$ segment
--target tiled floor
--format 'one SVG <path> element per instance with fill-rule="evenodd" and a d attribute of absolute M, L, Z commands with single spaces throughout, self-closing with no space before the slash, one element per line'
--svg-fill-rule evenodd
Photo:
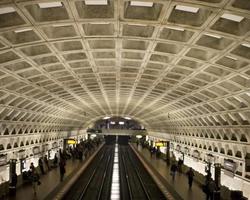
<path fill-rule="evenodd" d="M 41 176 L 40 180 L 42 184 L 41 185 L 37 187 L 37 195 L 36 197 L 34 196 L 32 187 L 30 184 L 24 185 L 18 188 L 15 196 L 4 198 L 7 200 L 34 200 L 32 199 L 40 200 L 45 199 L 56 187 L 60 187 L 61 185 L 65 184 L 65 180 L 84 163 L 84 161 L 80 162 L 79 160 L 75 160 L 69 159 L 71 160 L 67 160 L 66 167 L 66 172 L 65 177 L 63 182 L 60 182 L 60 179 L 59 168 L 55 168 L 50 171 L 45 175 Z"/>
<path fill-rule="evenodd" d="M 182 173 L 177 173 L 174 182 L 170 174 L 170 168 L 163 159 L 158 159 L 154 157 L 156 156 L 151 157 L 150 153 L 147 148 L 143 149 L 139 145 L 138 149 L 140 153 L 145 159 L 151 163 L 151 164 L 162 176 L 167 181 L 168 185 L 171 185 L 174 190 L 185 200 L 201 200 L 206 199 L 206 195 L 203 192 L 201 188 L 197 183 L 193 182 L 193 185 L 191 190 L 189 189 L 188 184 L 188 180 L 186 175 Z M 136 145 L 135 146 L 137 149 Z"/>

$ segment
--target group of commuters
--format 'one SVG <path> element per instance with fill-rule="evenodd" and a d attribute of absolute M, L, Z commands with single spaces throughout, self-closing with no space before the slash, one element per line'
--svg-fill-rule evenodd
<path fill-rule="evenodd" d="M 214 199 L 214 195 L 215 191 L 219 188 L 217 188 L 215 183 L 211 176 L 211 174 L 208 170 L 205 178 L 205 182 L 202 187 L 203 192 L 206 194 L 206 200 L 212 200 Z M 181 159 L 179 159 L 177 163 L 175 156 L 173 156 L 172 163 L 170 167 L 170 174 L 172 177 L 173 182 L 175 180 L 176 172 L 182 173 L 183 160 Z M 142 145 L 143 148 L 147 147 L 149 149 L 151 157 L 155 155 L 158 159 L 160 156 L 159 157 L 160 151 L 160 149 L 149 145 L 145 144 L 145 142 L 141 142 L 137 140 L 137 142 L 136 140 L 137 146 Z M 195 173 L 191 166 L 185 173 L 186 177 L 187 175 L 187 180 L 189 189 L 192 189 L 193 182 L 195 175 Z"/>
<path fill-rule="evenodd" d="M 24 179 L 29 181 L 32 185 L 32 186 L 35 198 L 37 194 L 37 187 L 42 184 L 41 183 L 40 179 L 40 175 L 44 175 L 52 169 L 54 168 L 58 168 L 59 166 L 60 181 L 62 182 L 64 178 L 64 176 L 66 172 L 66 164 L 67 160 L 71 159 L 77 159 L 82 160 L 86 157 L 91 153 L 93 149 L 101 143 L 101 140 L 98 139 L 92 140 L 83 141 L 78 144 L 74 147 L 69 147 L 63 151 L 60 149 L 55 155 L 53 159 L 54 160 L 49 160 L 46 154 L 44 157 L 40 157 L 38 161 L 38 167 L 36 168 L 32 162 L 30 165 L 30 167 L 28 171 L 23 174 Z"/>

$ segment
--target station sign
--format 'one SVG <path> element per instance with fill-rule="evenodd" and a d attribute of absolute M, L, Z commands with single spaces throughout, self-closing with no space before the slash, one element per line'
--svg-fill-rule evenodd
<path fill-rule="evenodd" d="M 77 143 L 75 139 L 67 139 L 67 144 L 76 144 Z"/>
<path fill-rule="evenodd" d="M 165 147 L 166 145 L 166 141 L 157 141 L 159 142 L 155 142 L 155 146 L 160 147 Z"/>
<path fill-rule="evenodd" d="M 224 159 L 224 166 L 223 166 L 225 170 L 227 170 L 234 173 L 235 172 L 237 167 L 235 162 L 232 160 L 228 159 Z"/>

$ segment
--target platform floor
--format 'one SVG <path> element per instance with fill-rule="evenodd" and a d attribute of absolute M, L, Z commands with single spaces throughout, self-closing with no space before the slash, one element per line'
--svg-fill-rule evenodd
<path fill-rule="evenodd" d="M 171 175 L 170 174 L 170 165 L 169 167 L 163 159 L 156 158 L 155 156 L 151 156 L 149 150 L 145 148 L 143 149 L 139 144 L 138 148 L 136 144 L 133 145 L 138 149 L 138 150 L 141 156 L 151 163 L 151 164 L 161 175 L 166 181 L 169 185 L 171 185 L 176 192 L 185 200 L 201 200 L 206 199 L 206 196 L 201 187 L 195 182 L 194 181 L 191 189 L 189 189 L 188 183 L 188 179 L 184 172 L 182 173 L 177 172 L 175 178 L 175 180 L 173 180 Z"/>
<path fill-rule="evenodd" d="M 56 168 L 51 170 L 44 175 L 41 175 L 40 180 L 42 184 L 39 186 L 37 186 L 37 194 L 35 197 L 33 191 L 31 184 L 25 184 L 17 188 L 16 195 L 14 196 L 5 197 L 5 199 L 3 200 L 40 200 L 45 199 L 47 195 L 49 195 L 55 188 L 63 186 L 67 180 L 67 178 L 73 174 L 72 172 L 73 172 L 80 168 L 84 162 L 85 161 L 80 161 L 76 159 L 75 160 L 71 159 L 68 159 L 66 163 L 66 171 L 64 179 L 64 181 L 60 182 L 60 178 L 59 167 Z"/>

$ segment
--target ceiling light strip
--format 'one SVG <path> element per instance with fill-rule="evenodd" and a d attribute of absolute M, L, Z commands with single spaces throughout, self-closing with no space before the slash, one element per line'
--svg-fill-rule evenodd
<path fill-rule="evenodd" d="M 232 14 L 226 13 L 225 13 L 220 17 L 222 18 L 233 21 L 237 22 L 241 22 L 244 18 L 244 17 Z"/>
<path fill-rule="evenodd" d="M 233 60 L 237 61 L 238 59 L 234 57 L 230 56 L 224 56 L 226 57 Z"/>
<path fill-rule="evenodd" d="M 166 28 L 179 31 L 185 31 L 185 29 L 180 27 L 175 27 L 169 26 Z"/>
<path fill-rule="evenodd" d="M 19 29 L 14 31 L 15 33 L 19 33 L 31 31 L 33 29 L 29 28 L 25 28 L 23 29 Z"/>
<path fill-rule="evenodd" d="M 85 5 L 108 5 L 108 1 L 106 0 L 85 0 Z"/>
<path fill-rule="evenodd" d="M 139 1 L 130 1 L 130 5 L 132 6 L 145 7 L 153 7 L 153 2 L 149 2 Z"/>
<path fill-rule="evenodd" d="M 250 44 L 248 43 L 242 43 L 244 44 L 240 44 L 245 47 L 250 48 Z"/>
<path fill-rule="evenodd" d="M 1 8 L 0 9 L 0 15 L 5 14 L 16 12 L 16 10 L 12 7 L 3 7 Z"/>
<path fill-rule="evenodd" d="M 62 2 L 48 2 L 44 3 L 38 3 L 39 7 L 43 9 L 48 8 L 53 8 L 62 7 Z"/>
<path fill-rule="evenodd" d="M 199 10 L 199 8 L 195 7 L 181 5 L 177 5 L 175 8 L 175 10 L 183 11 L 193 13 L 197 13 Z"/>
<path fill-rule="evenodd" d="M 218 35 L 207 33 L 205 33 L 206 36 L 213 37 L 214 38 L 221 39 L 222 37 Z"/>

